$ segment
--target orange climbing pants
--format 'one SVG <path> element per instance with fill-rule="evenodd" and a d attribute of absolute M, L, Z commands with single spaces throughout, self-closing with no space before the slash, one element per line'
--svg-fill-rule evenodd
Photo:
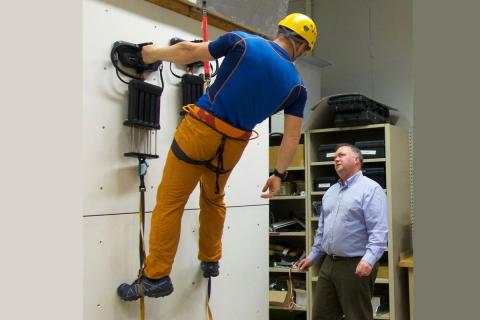
<path fill-rule="evenodd" d="M 218 176 L 218 194 L 216 192 L 217 174 L 203 165 L 197 165 L 188 163 L 177 158 L 173 152 L 169 150 L 163 173 L 162 180 L 157 190 L 156 205 L 152 213 L 149 249 L 149 254 L 146 259 L 144 273 L 148 278 L 157 279 L 169 275 L 171 271 L 180 238 L 181 220 L 187 200 L 199 181 L 200 183 L 200 209 L 199 220 L 200 224 L 198 260 L 210 262 L 217 261 L 221 258 L 222 245 L 221 241 L 226 211 L 224 200 L 224 189 L 231 171 L 239 160 L 248 142 L 250 132 L 239 129 L 222 122 L 216 121 L 222 125 L 216 125 L 209 113 L 200 109 L 194 105 L 189 105 L 187 109 L 188 113 L 177 128 L 174 138 L 181 150 L 189 157 L 196 160 L 211 160 L 212 165 L 217 166 L 216 155 L 224 134 L 235 139 L 226 137 L 223 154 L 223 167 L 229 171 Z"/>

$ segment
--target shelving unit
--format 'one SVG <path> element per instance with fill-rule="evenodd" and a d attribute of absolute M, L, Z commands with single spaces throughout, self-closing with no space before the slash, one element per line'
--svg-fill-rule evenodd
<path fill-rule="evenodd" d="M 269 272 L 279 272 L 279 273 L 283 272 L 288 273 L 289 271 L 289 269 L 287 268 L 271 267 L 269 268 Z M 307 272 L 296 270 L 292 270 L 292 273 L 305 273 Z"/>
<path fill-rule="evenodd" d="M 270 201 L 283 200 L 294 200 L 301 199 L 299 200 L 305 199 L 305 196 L 275 196 L 269 200 L 272 200 Z"/>
<path fill-rule="evenodd" d="M 306 196 L 304 191 L 302 195 L 297 194 L 293 195 L 282 195 L 276 196 L 270 199 L 270 209 L 275 218 L 293 216 L 299 219 L 307 226 L 306 207 Z M 305 229 L 285 232 L 269 232 L 270 243 L 291 248 L 298 248 L 307 251 L 307 233 Z M 308 293 L 306 293 L 307 297 L 305 306 L 298 305 L 292 309 L 287 306 L 280 306 L 270 305 L 269 318 L 273 320 L 282 320 L 299 319 L 295 316 L 299 316 L 303 319 L 307 319 L 309 316 Z M 305 165 L 295 165 L 288 168 L 289 176 L 288 181 L 294 181 L 298 180 L 305 181 Z M 288 277 L 289 267 L 275 267 L 270 264 L 269 273 L 270 283 L 276 279 Z M 302 272 L 295 269 L 292 273 L 292 278 L 297 281 L 306 283 L 305 290 L 308 290 L 308 285 L 307 272 Z M 275 136 L 270 139 L 270 146 L 279 146 L 281 137 Z M 305 163 L 305 153 L 303 151 L 302 162 Z M 272 163 L 270 166 L 270 172 L 274 170 Z M 303 139 L 301 142 L 303 148 Z"/>
<path fill-rule="evenodd" d="M 408 130 L 387 124 L 365 126 L 341 128 L 331 128 L 311 130 L 305 134 L 306 172 L 306 216 L 307 256 L 310 251 L 318 224 L 319 217 L 313 215 L 312 202 L 321 200 L 326 191 L 313 191 L 313 178 L 320 176 L 336 176 L 333 165 L 333 161 L 321 161 L 316 153 L 320 144 L 349 143 L 353 144 L 358 141 L 379 140 L 385 140 L 385 157 L 364 159 L 364 166 L 383 166 L 385 170 L 386 186 L 385 191 L 387 196 L 388 210 L 388 225 L 389 229 L 388 242 L 388 247 L 382 259 L 388 262 L 388 278 L 376 278 L 376 290 L 388 285 L 388 292 L 389 312 L 385 314 L 375 315 L 373 319 L 396 320 L 408 319 L 408 304 L 405 303 L 408 289 L 404 280 L 406 276 L 398 265 L 401 252 L 409 249 L 410 226 L 409 139 Z M 307 287 L 309 311 L 312 309 L 315 286 L 317 279 L 318 267 L 314 267 L 307 273 Z M 310 312 L 307 319 L 311 319 Z"/>
<path fill-rule="evenodd" d="M 272 237 L 281 236 L 286 236 L 290 237 L 295 236 L 305 237 L 306 236 L 306 232 L 271 232 L 268 234 Z"/>

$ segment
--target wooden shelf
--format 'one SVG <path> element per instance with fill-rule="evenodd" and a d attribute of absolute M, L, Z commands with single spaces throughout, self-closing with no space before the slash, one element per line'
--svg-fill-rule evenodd
<path fill-rule="evenodd" d="M 270 267 L 269 270 L 269 272 L 286 273 L 290 272 L 289 271 L 289 268 L 274 267 Z M 301 273 L 306 274 L 306 271 L 301 271 L 297 269 L 294 269 L 293 268 L 292 273 Z"/>
<path fill-rule="evenodd" d="M 375 281 L 375 283 L 380 284 L 387 284 L 389 283 L 389 279 L 387 278 L 377 278 Z"/>
<path fill-rule="evenodd" d="M 305 311 L 307 310 L 306 307 L 302 306 L 298 306 L 292 309 L 288 308 L 290 307 L 285 307 L 269 305 L 270 310 L 271 309 L 278 310 L 297 311 Z"/>
<path fill-rule="evenodd" d="M 306 232 L 302 231 L 304 232 L 269 232 L 270 237 L 271 236 L 276 236 L 274 237 L 281 236 L 287 237 L 296 236 L 306 236 Z"/>
<path fill-rule="evenodd" d="M 299 167 L 289 167 L 288 166 L 287 171 L 300 171 L 305 170 L 305 167 L 303 166 Z M 269 171 L 272 172 L 273 172 L 274 168 L 269 168 Z"/>
<path fill-rule="evenodd" d="M 309 132 L 310 134 L 315 133 L 339 132 L 342 131 L 351 131 L 362 130 L 380 128 L 384 128 L 387 126 L 391 126 L 388 124 L 374 124 L 376 125 L 357 126 L 353 127 L 333 128 L 318 129 L 310 130 Z"/>
<path fill-rule="evenodd" d="M 311 191 L 310 194 L 313 195 L 323 195 L 327 192 L 325 191 Z M 384 189 L 385 193 L 387 193 L 387 189 Z"/>
<path fill-rule="evenodd" d="M 390 315 L 389 313 L 385 313 L 385 314 L 378 315 L 374 315 L 373 319 L 378 320 L 388 320 L 390 319 Z"/>
<path fill-rule="evenodd" d="M 270 197 L 270 201 L 275 200 L 300 200 L 305 199 L 305 196 L 275 196 L 271 198 Z"/>
<path fill-rule="evenodd" d="M 305 170 L 305 167 L 301 166 L 303 167 L 289 167 L 288 166 L 287 171 L 300 171 Z"/>

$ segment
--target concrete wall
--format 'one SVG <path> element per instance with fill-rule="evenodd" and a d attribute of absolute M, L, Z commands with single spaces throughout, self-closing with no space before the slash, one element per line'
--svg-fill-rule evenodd
<path fill-rule="evenodd" d="M 313 0 L 313 15 L 317 25 L 319 34 L 315 51 L 316 55 L 330 62 L 332 66 L 322 69 L 322 96 L 351 92 L 359 92 L 392 107 L 399 109 L 398 125 L 409 127 L 413 126 L 413 89 L 412 66 L 412 2 L 401 0 L 384 1 L 378 0 Z"/>

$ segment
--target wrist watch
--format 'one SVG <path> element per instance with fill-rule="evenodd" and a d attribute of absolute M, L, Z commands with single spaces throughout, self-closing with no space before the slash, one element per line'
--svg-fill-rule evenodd
<path fill-rule="evenodd" d="M 285 181 L 288 175 L 288 171 L 286 171 L 283 173 L 281 173 L 275 168 L 273 172 L 273 176 L 274 175 L 281 178 L 282 181 Z"/>

